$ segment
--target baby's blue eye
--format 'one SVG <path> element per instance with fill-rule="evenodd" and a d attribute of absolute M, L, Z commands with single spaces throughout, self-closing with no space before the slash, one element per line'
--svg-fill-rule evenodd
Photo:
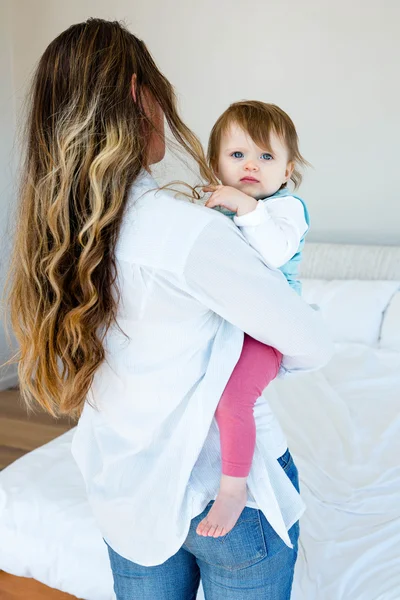
<path fill-rule="evenodd" d="M 260 156 L 264 159 L 267 160 L 272 160 L 272 156 L 268 153 L 264 153 Z"/>
<path fill-rule="evenodd" d="M 234 152 L 233 152 L 231 156 L 233 156 L 235 158 L 242 158 L 244 156 L 242 152 L 238 151 Z"/>

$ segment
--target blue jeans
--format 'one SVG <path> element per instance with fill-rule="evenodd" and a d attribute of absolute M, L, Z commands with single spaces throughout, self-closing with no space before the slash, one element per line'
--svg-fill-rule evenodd
<path fill-rule="evenodd" d="M 290 549 L 275 532 L 260 510 L 245 507 L 233 529 L 225 536 L 219 538 L 205 537 L 196 534 L 196 527 L 208 512 L 213 502 L 212 500 L 203 512 L 192 520 L 190 529 L 185 542 L 178 552 L 161 565 L 147 567 L 136 564 L 120 556 L 107 545 L 114 581 L 114 590 L 118 600 L 195 600 L 201 579 L 206 600 L 261 600 L 289 600 L 290 598 L 298 546 L 299 528 L 298 522 L 291 527 L 289 534 L 294 547 Z M 298 472 L 289 450 L 278 461 L 295 487 L 299 492 Z"/>

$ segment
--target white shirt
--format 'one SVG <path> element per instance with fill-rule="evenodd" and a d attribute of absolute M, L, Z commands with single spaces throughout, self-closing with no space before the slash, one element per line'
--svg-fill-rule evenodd
<path fill-rule="evenodd" d="M 241 353 L 244 331 L 255 338 L 280 350 L 284 355 L 283 370 L 289 372 L 319 368 L 327 362 L 333 350 L 320 317 L 290 288 L 281 272 L 270 270 L 231 220 L 213 210 L 174 197 L 169 191 L 150 191 L 158 185 L 144 170 L 131 188 L 116 247 L 119 289 L 121 293 L 117 319 L 128 340 L 113 326 L 105 338 L 106 359 L 97 370 L 72 442 L 72 452 L 86 484 L 87 496 L 102 535 L 121 556 L 146 566 L 161 564 L 178 551 L 186 539 L 191 519 L 202 512 L 209 501 L 217 496 L 221 471 L 219 436 L 214 414 L 222 393 Z M 303 513 L 304 503 L 276 460 L 287 449 L 286 441 L 264 398 L 260 396 L 255 407 L 257 441 L 252 468 L 248 479 L 249 495 L 248 506 L 259 507 L 285 542 L 291 545 L 287 530 Z"/>
<path fill-rule="evenodd" d="M 303 205 L 298 199 L 292 196 L 285 196 L 258 201 L 255 210 L 241 216 L 234 216 L 233 221 L 239 227 L 249 243 L 260 253 L 269 267 L 275 269 L 281 267 L 295 255 L 298 250 L 300 242 L 308 228 L 305 218 Z"/>

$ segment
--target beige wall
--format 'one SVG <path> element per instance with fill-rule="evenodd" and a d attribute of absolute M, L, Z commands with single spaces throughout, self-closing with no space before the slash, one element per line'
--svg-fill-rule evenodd
<path fill-rule="evenodd" d="M 0 255 L 0 296 L 3 291 L 6 270 L 8 265 L 9 247 L 9 240 L 6 234 L 9 226 L 9 211 L 13 204 L 15 196 L 15 159 L 16 155 L 15 146 L 15 110 L 11 31 L 11 18 L 10 3 L 0 0 L 0 128 Z M 0 323 L 0 364 L 7 360 L 10 354 L 6 340 L 3 327 Z M 5 386 L 13 379 L 16 368 L 9 368 L 0 372 L 0 390 L 3 382 Z M 0 306 L 0 318 L 3 318 L 2 306 Z"/>
<path fill-rule="evenodd" d="M 399 73 L 400 45 L 398 30 L 400 7 L 398 0 L 301 0 L 254 0 L 248 4 L 240 0 L 97 0 L 43 1 L 13 0 L 15 23 L 13 45 L 17 93 L 22 94 L 26 78 L 46 45 L 67 26 L 93 16 L 115 19 L 126 19 L 132 31 L 144 39 L 160 67 L 177 89 L 184 118 L 206 144 L 211 125 L 230 102 L 245 98 L 256 98 L 277 103 L 291 115 L 297 125 L 303 154 L 315 167 L 307 172 L 302 192 L 310 207 L 312 222 L 310 239 L 317 240 L 395 244 L 400 242 L 400 206 L 397 180 L 400 93 Z"/>
<path fill-rule="evenodd" d="M 13 114 L 15 101 L 19 124 L 20 108 L 28 80 L 41 54 L 52 39 L 71 24 L 95 16 L 111 19 L 125 19 L 130 29 L 145 41 L 159 66 L 177 89 L 183 117 L 206 144 L 211 125 L 230 102 L 245 98 L 255 98 L 278 104 L 291 115 L 297 126 L 303 154 L 315 167 L 307 172 L 301 191 L 309 206 L 312 220 L 311 240 L 366 243 L 400 244 L 400 207 L 397 174 L 400 132 L 400 85 L 399 80 L 400 46 L 398 27 L 400 20 L 400 2 L 396 0 L 278 0 L 254 0 L 246 4 L 243 0 L 59 0 L 3 0 L 1 7 L 1 135 L 0 208 L 3 214 L 13 199 L 11 193 L 12 179 L 7 161 L 9 155 L 11 163 L 19 152 L 12 148 L 14 131 Z M 162 180 L 184 175 L 179 166 L 172 170 L 160 169 Z M 12 15 L 6 11 L 12 5 Z"/>

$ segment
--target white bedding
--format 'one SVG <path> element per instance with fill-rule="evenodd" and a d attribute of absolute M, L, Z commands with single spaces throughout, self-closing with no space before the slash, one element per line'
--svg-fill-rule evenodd
<path fill-rule="evenodd" d="M 307 509 L 301 521 L 301 542 L 292 596 L 292 600 L 399 600 L 400 594 L 400 353 L 358 345 L 340 345 L 338 354 L 322 372 L 300 376 L 295 382 L 278 381 L 268 392 L 272 407 L 283 424 L 300 472 L 302 493 Z"/>
<path fill-rule="evenodd" d="M 376 294 L 370 303 L 371 320 L 364 321 L 372 327 L 367 336 L 370 345 L 351 342 L 337 344 L 337 353 L 329 365 L 321 371 L 276 381 L 264 392 L 288 437 L 289 445 L 299 469 L 302 494 L 308 508 L 301 521 L 300 553 L 296 568 L 292 600 L 400 600 L 400 349 L 399 344 L 400 316 L 397 286 L 383 286 L 377 282 L 380 290 L 385 289 L 387 301 L 376 304 Z M 18 460 L 0 473 L 0 569 L 16 575 L 30 577 L 86 600 L 113 600 L 112 579 L 106 547 L 96 527 L 86 500 L 83 481 L 70 452 L 73 430 Z M 329 307 L 334 306 L 335 298 L 320 281 L 305 286 L 331 322 L 338 312 L 329 317 Z M 333 293 L 341 294 L 341 306 L 357 306 L 354 287 L 338 284 Z M 358 313 L 342 311 L 341 317 L 347 319 L 346 336 L 360 336 Z M 376 290 L 373 286 L 369 293 L 374 295 Z"/>
<path fill-rule="evenodd" d="M 0 473 L 0 569 L 19 576 L 32 577 L 48 585 L 87 600 L 110 600 L 115 598 L 112 589 L 112 579 L 106 547 L 95 525 L 85 494 L 84 483 L 69 450 L 74 429 L 45 445 L 22 457 Z"/>
<path fill-rule="evenodd" d="M 293 600 L 394 600 L 400 599 L 400 410 L 400 353 L 356 344 L 338 345 L 338 353 L 327 367 L 319 372 L 275 382 L 268 390 L 267 395 L 286 432 L 301 475 L 302 494 L 308 508 L 301 522 L 301 545 L 292 596 Z M 113 600 L 112 581 L 106 549 L 86 503 L 83 482 L 70 454 L 71 431 L 18 460 L 0 474 L 0 568 L 13 574 L 33 577 L 49 585 L 88 600 Z"/>

